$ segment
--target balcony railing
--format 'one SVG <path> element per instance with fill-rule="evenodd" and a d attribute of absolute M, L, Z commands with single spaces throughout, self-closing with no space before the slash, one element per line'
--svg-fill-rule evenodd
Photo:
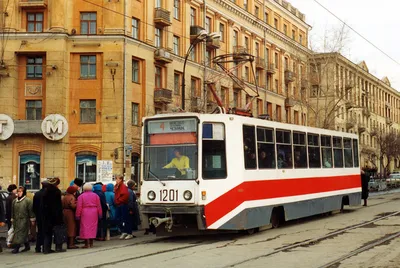
<path fill-rule="evenodd" d="M 170 11 L 167 10 L 162 8 L 155 8 L 154 22 L 156 25 L 163 26 L 169 26 L 173 23 L 171 23 L 171 18 Z"/>
<path fill-rule="evenodd" d="M 167 103 L 171 103 L 172 101 L 172 91 L 168 89 L 164 89 L 163 88 L 159 89 L 155 89 L 154 92 L 154 102 L 157 103 L 163 104 Z"/>
<path fill-rule="evenodd" d="M 287 97 L 285 100 L 285 107 L 288 108 L 290 107 L 294 107 L 296 103 L 295 99 L 291 97 Z"/>
<path fill-rule="evenodd" d="M 267 67 L 267 73 L 270 74 L 275 74 L 276 72 L 275 64 L 273 63 L 269 63 Z"/>
<path fill-rule="evenodd" d="M 19 7 L 24 8 L 46 8 L 47 6 L 47 0 L 19 0 Z"/>
<path fill-rule="evenodd" d="M 356 120 L 353 118 L 351 118 L 347 120 L 346 125 L 346 129 L 350 129 L 355 127 L 356 123 Z"/>
<path fill-rule="evenodd" d="M 369 108 L 368 107 L 364 107 L 362 112 L 364 116 L 369 117 L 371 116 L 371 112 Z"/>
<path fill-rule="evenodd" d="M 293 82 L 295 80 L 295 76 L 294 72 L 293 72 L 289 70 L 285 70 L 285 82 L 288 83 Z"/>
<path fill-rule="evenodd" d="M 360 123 L 358 126 L 358 133 L 364 133 L 366 130 L 366 126 L 364 124 Z"/>
<path fill-rule="evenodd" d="M 216 49 L 220 48 L 220 39 L 217 39 L 209 38 L 206 43 L 207 48 L 210 49 Z"/>
<path fill-rule="evenodd" d="M 266 64 L 265 59 L 260 57 L 256 57 L 256 67 L 257 69 L 261 69 L 262 70 L 266 68 Z"/>
<path fill-rule="evenodd" d="M 154 59 L 157 61 L 165 63 L 171 63 L 173 60 L 171 56 L 171 53 L 164 48 L 159 48 L 155 50 L 154 55 Z"/>
<path fill-rule="evenodd" d="M 202 27 L 197 25 L 193 25 L 195 26 L 190 26 L 190 37 L 191 41 L 192 41 L 197 38 L 197 37 L 200 33 L 202 30 L 206 30 Z"/>
<path fill-rule="evenodd" d="M 309 87 L 309 83 L 308 79 L 303 78 L 301 81 L 301 89 L 305 89 Z"/>
<path fill-rule="evenodd" d="M 345 106 L 345 108 L 349 110 L 350 109 L 354 108 L 354 103 L 351 101 L 346 101 Z"/>
<path fill-rule="evenodd" d="M 393 124 L 393 120 L 391 118 L 387 117 L 386 120 L 386 124 L 391 125 Z"/>

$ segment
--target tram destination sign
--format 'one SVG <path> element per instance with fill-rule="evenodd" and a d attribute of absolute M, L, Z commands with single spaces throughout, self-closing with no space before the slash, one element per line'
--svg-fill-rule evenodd
<path fill-rule="evenodd" d="M 173 119 L 163 120 L 149 121 L 148 124 L 148 133 L 151 134 L 172 133 L 197 132 L 197 122 L 195 118 L 188 119 L 184 118 L 186 119 Z"/>

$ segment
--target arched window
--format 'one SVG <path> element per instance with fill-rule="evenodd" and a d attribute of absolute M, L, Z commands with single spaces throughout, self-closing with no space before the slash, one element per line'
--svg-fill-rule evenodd
<path fill-rule="evenodd" d="M 40 167 L 41 163 L 40 158 L 40 153 L 36 152 L 21 152 L 19 156 L 19 185 L 27 188 L 28 189 L 40 189 Z"/>
<path fill-rule="evenodd" d="M 97 154 L 92 152 L 78 152 L 80 153 L 76 153 L 76 177 L 81 179 L 85 182 L 91 182 L 96 181 L 97 163 Z"/>

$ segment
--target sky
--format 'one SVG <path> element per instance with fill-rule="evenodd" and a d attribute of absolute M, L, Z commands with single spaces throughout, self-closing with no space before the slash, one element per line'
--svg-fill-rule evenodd
<path fill-rule="evenodd" d="M 320 3 L 376 46 L 399 63 L 396 63 L 360 37 L 354 32 L 347 28 L 348 34 L 348 39 L 342 54 L 354 62 L 358 63 L 364 60 L 372 74 L 379 78 L 388 77 L 393 88 L 400 92 L 400 41 L 399 34 L 400 17 L 399 13 L 400 1 L 396 0 L 383 0 L 379 1 L 371 0 L 316 0 Z M 297 8 L 306 15 L 306 22 L 312 26 L 312 30 L 309 32 L 310 40 L 312 40 L 313 46 L 321 46 L 324 36 L 329 33 L 342 27 L 343 23 L 321 7 L 313 0 L 288 0 L 292 5 Z"/>

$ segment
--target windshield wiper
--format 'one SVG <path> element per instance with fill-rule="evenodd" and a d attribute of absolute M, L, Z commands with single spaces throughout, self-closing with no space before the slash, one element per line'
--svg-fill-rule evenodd
<path fill-rule="evenodd" d="M 159 177 L 152 172 L 150 170 L 150 163 L 148 163 L 148 174 L 152 175 L 152 176 L 164 186 L 166 186 L 166 184 L 159 179 Z M 147 177 L 149 177 L 148 175 Z"/>

